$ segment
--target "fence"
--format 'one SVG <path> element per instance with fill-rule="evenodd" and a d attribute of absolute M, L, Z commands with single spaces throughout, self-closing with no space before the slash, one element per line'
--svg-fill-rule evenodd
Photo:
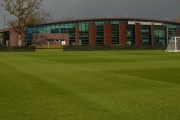
<path fill-rule="evenodd" d="M 6 46 L 4 47 L 0 46 L 0 52 L 35 52 L 35 46 L 20 46 L 22 47 L 14 46 Z"/>
<path fill-rule="evenodd" d="M 108 46 L 78 46 L 70 45 L 68 46 L 63 46 L 63 51 L 95 51 L 102 50 L 100 51 L 105 50 L 165 50 L 167 46 L 115 46 L 117 45 L 111 46 L 112 45 Z"/>

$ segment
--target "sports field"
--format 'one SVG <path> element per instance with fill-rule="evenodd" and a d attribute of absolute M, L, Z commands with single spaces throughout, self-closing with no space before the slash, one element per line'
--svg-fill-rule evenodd
<path fill-rule="evenodd" d="M 153 50 L 149 51 L 145 50 L 129 51 L 78 51 L 64 52 L 61 50 L 36 50 L 36 52 L 0 52 L 0 120 L 81 120 L 180 120 L 180 53 L 166 53 L 161 50 L 157 51 Z"/>

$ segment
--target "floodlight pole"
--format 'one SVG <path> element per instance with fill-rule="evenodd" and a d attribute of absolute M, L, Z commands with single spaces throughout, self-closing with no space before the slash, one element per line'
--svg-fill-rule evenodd
<path fill-rule="evenodd" d="M 64 16 L 63 18 L 63 42 L 64 40 Z"/>
<path fill-rule="evenodd" d="M 144 36 L 143 32 L 144 34 L 144 30 L 143 26 L 144 28 L 144 23 L 142 19 L 142 38 L 141 38 L 143 42 L 144 37 L 143 34 Z M 140 25 L 141 25 L 141 24 L 140 23 Z"/>
<path fill-rule="evenodd" d="M 118 43 L 118 20 L 116 20 L 116 46 Z"/>
<path fill-rule="evenodd" d="M 5 40 L 5 14 L 4 17 L 4 23 L 3 34 L 2 45 L 2 49 L 4 52 L 4 46 L 5 48 L 4 44 Z"/>
<path fill-rule="evenodd" d="M 129 14 L 125 14 L 125 17 L 129 16 L 127 15 Z"/>

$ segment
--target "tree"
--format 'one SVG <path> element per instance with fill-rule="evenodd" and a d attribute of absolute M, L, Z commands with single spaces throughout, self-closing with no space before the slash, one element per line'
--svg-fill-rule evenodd
<path fill-rule="evenodd" d="M 43 9 L 41 9 L 42 2 L 45 0 L 1 0 L 3 1 L 0 5 L 5 8 L 5 10 L 9 12 L 11 15 L 15 16 L 15 19 L 13 20 L 9 20 L 7 21 L 7 25 L 11 26 L 15 30 L 18 35 L 18 46 L 22 46 L 22 37 L 25 37 L 25 31 L 27 27 L 28 26 L 32 26 L 41 23 L 46 22 L 50 20 L 52 20 L 50 14 Z"/>
<path fill-rule="evenodd" d="M 174 17 L 173 21 L 176 22 L 180 22 L 180 16 L 175 16 L 177 17 Z"/>
<path fill-rule="evenodd" d="M 41 34 L 35 33 L 37 34 L 33 34 L 33 44 L 37 45 L 41 45 L 47 43 L 47 36 L 43 34 Z"/>

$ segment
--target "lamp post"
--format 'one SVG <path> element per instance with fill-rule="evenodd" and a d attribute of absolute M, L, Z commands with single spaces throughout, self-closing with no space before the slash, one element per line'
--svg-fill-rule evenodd
<path fill-rule="evenodd" d="M 64 39 L 64 28 L 65 30 L 64 23 L 64 16 L 63 19 L 63 41 L 62 39 L 64 45 L 65 40 Z"/>
<path fill-rule="evenodd" d="M 64 39 L 64 16 L 63 18 L 63 41 Z"/>
<path fill-rule="evenodd" d="M 5 14 L 4 17 L 4 26 L 3 30 L 2 43 L 2 49 L 4 52 L 4 48 L 5 36 Z"/>
<path fill-rule="evenodd" d="M 125 14 L 125 17 L 129 16 L 127 15 L 129 14 Z"/>
<path fill-rule="evenodd" d="M 116 20 L 116 28 L 115 26 L 116 30 L 116 46 L 118 44 L 117 40 L 118 42 L 118 20 Z"/>

